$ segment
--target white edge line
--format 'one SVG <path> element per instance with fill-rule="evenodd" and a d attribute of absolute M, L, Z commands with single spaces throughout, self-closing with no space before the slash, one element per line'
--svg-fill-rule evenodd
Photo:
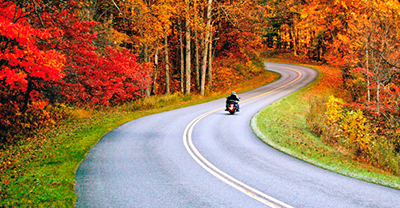
<path fill-rule="evenodd" d="M 196 162 L 206 170 L 213 175 L 222 181 L 231 186 L 262 203 L 267 205 L 271 207 L 279 207 L 274 204 L 266 200 L 267 199 L 287 208 L 295 208 L 270 196 L 240 181 L 226 173 L 216 167 L 205 158 L 201 154 L 193 144 L 192 135 L 193 130 L 196 124 L 202 119 L 211 114 L 223 109 L 224 108 L 219 108 L 201 115 L 190 122 L 187 126 L 184 131 L 183 138 L 183 142 L 185 147 L 187 151 Z M 296 79 L 282 86 L 275 89 L 251 98 L 247 99 L 241 102 L 245 102 L 265 95 L 287 86 L 293 83 L 302 77 L 302 73 L 296 70 L 284 67 L 277 67 L 291 70 L 296 72 L 300 75 Z M 255 193 L 259 195 L 259 196 L 252 194 Z M 265 198 L 265 199 L 258 197 L 261 196 Z M 248 190 L 252 191 L 253 193 L 250 193 Z"/>

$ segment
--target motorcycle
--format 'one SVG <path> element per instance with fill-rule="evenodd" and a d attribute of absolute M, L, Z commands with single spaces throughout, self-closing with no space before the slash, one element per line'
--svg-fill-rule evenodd
<path fill-rule="evenodd" d="M 230 100 L 229 102 L 228 100 L 227 107 L 226 111 L 230 111 L 229 112 L 232 116 L 234 113 L 239 111 L 238 105 L 238 101 L 232 100 Z"/>

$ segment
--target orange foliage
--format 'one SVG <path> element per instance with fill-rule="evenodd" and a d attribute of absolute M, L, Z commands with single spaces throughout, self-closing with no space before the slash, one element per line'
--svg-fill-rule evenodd
<path fill-rule="evenodd" d="M 349 92 L 345 89 L 343 77 L 341 71 L 336 67 L 326 65 L 322 65 L 318 67 L 319 70 L 322 75 L 320 75 L 320 80 L 314 84 L 312 89 L 309 92 L 308 97 L 311 98 L 316 95 L 323 94 L 331 94 L 335 96 L 335 97 L 339 97 L 345 100 L 350 101 L 351 99 L 349 95 Z"/>

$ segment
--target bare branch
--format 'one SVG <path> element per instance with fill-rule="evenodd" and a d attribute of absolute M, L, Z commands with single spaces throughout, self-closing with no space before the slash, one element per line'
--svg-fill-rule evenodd
<path fill-rule="evenodd" d="M 370 48 L 374 51 L 378 53 L 380 59 L 381 59 L 386 63 L 392 67 L 393 67 L 400 70 L 400 68 L 400 67 L 394 64 L 393 64 L 386 59 L 382 54 L 382 52 L 378 50 L 373 47 L 369 46 L 369 48 Z M 396 73 L 400 74 L 400 71 Z"/>

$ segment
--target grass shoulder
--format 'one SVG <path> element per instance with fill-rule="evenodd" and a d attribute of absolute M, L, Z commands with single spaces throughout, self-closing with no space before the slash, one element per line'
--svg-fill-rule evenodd
<path fill-rule="evenodd" d="M 334 93 L 335 89 L 326 89 L 322 92 L 317 89 L 322 85 L 321 80 L 325 79 L 324 76 L 330 76 L 329 71 L 321 69 L 323 66 L 309 66 L 319 71 L 319 77 L 312 83 L 306 87 L 268 106 L 255 115 L 251 122 L 251 126 L 258 137 L 263 141 L 274 148 L 299 159 L 328 170 L 347 176 L 366 181 L 398 189 L 400 189 L 400 177 L 394 175 L 368 164 L 361 163 L 353 159 L 346 151 L 335 148 L 331 146 L 315 135 L 314 135 L 306 122 L 306 116 L 310 109 L 310 97 L 316 96 L 317 93 L 328 93 L 326 94 Z"/>

